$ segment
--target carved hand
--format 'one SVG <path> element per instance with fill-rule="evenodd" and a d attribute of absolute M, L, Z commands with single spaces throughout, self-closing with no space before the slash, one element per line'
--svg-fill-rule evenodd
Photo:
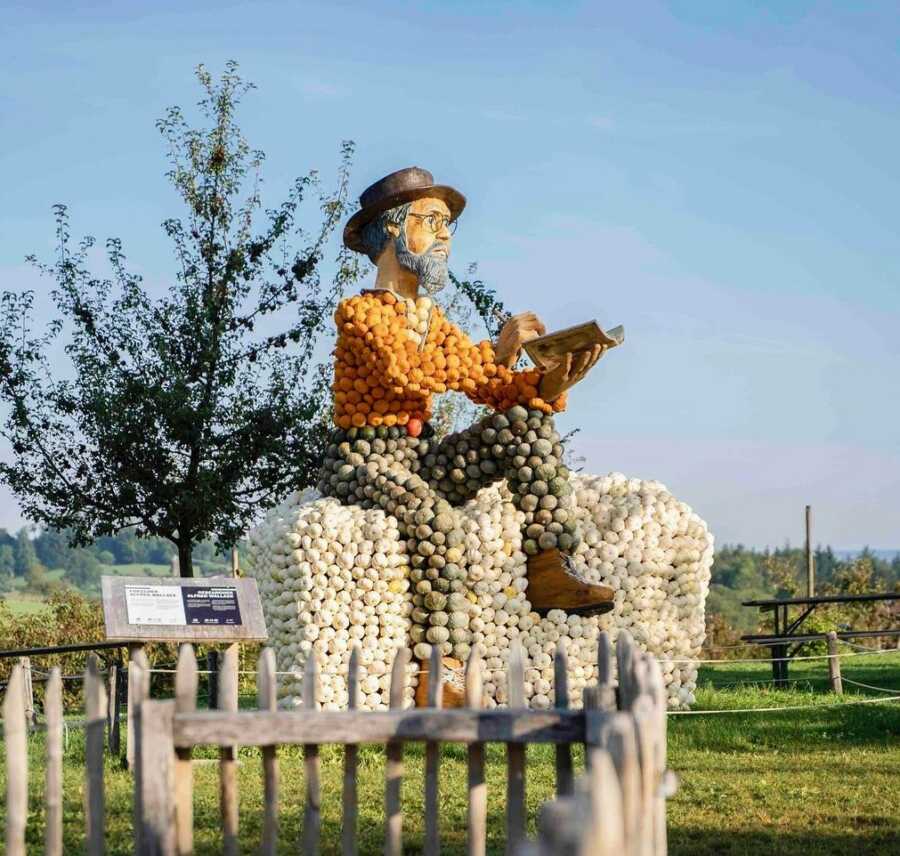
<path fill-rule="evenodd" d="M 545 372 L 542 377 L 539 389 L 540 395 L 546 402 L 551 402 L 568 389 L 583 379 L 588 372 L 606 351 L 609 347 L 601 344 L 589 349 L 567 354 L 563 360 L 555 367 Z"/>
<path fill-rule="evenodd" d="M 495 346 L 495 360 L 498 364 L 511 368 L 518 358 L 523 344 L 545 333 L 545 327 L 534 312 L 526 312 L 511 317 L 502 328 Z"/>

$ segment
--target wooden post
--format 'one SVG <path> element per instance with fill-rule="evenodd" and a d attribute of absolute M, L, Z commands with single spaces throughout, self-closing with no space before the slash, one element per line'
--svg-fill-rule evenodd
<path fill-rule="evenodd" d="M 428 856 L 437 856 L 440 851 L 439 820 L 440 809 L 439 800 L 440 743 L 436 741 L 427 741 L 425 747 L 425 830 L 424 853 Z M 433 645 L 429 665 L 427 702 L 429 709 L 440 709 L 443 704 L 442 656 L 439 645 Z"/>
<path fill-rule="evenodd" d="M 29 657 L 21 657 L 18 662 L 22 669 L 23 677 L 23 691 L 25 720 L 27 728 L 32 728 L 36 722 L 35 712 L 31 662 Z"/>
<path fill-rule="evenodd" d="M 633 844 L 625 824 L 626 819 L 623 790 L 613 760 L 605 750 L 591 749 L 592 761 L 589 774 L 589 820 L 581 835 L 581 846 L 577 852 L 591 856 L 615 856 L 633 852 Z M 656 856 L 665 856 L 662 852 Z"/>
<path fill-rule="evenodd" d="M 220 777 L 220 807 L 223 830 L 223 852 L 228 856 L 238 856 L 238 829 L 237 746 L 220 747 L 219 773 Z M 225 711 L 238 711 L 238 644 L 232 643 L 225 649 L 219 674 L 218 699 L 218 709 Z"/>
<path fill-rule="evenodd" d="M 3 704 L 3 718 L 6 764 L 6 828 L 5 832 L 6 856 L 26 856 L 25 837 L 28 809 L 28 728 L 25 716 L 24 679 L 22 665 L 15 665 L 7 686 Z"/>
<path fill-rule="evenodd" d="M 117 757 L 121 757 L 122 752 L 121 729 L 121 722 L 123 711 L 127 719 L 128 695 L 129 691 L 128 678 L 128 669 L 120 661 L 117 679 L 117 697 L 115 701 L 115 709 L 113 723 L 112 745 L 116 747 L 115 753 Z"/>
<path fill-rule="evenodd" d="M 139 856 L 176 856 L 174 802 L 172 798 L 174 787 L 174 764 L 173 725 L 175 701 L 145 701 L 140 704 L 136 718 L 135 762 L 136 852 Z"/>
<path fill-rule="evenodd" d="M 149 698 L 150 674 L 143 643 L 129 644 L 128 693 L 126 708 L 127 729 L 126 736 L 126 765 L 127 769 L 133 769 L 135 756 L 135 740 L 136 728 L 134 720 L 137 708 L 144 699 Z M 134 668 L 135 664 L 140 666 L 139 670 Z"/>
<path fill-rule="evenodd" d="M 604 734 L 605 746 L 616 772 L 616 777 L 620 785 L 622 812 L 625 839 L 630 842 L 637 838 L 641 819 L 640 804 L 641 790 L 636 731 L 633 717 L 626 714 L 615 714 Z M 592 775 L 593 773 L 593 752 L 592 754 Z"/>
<path fill-rule="evenodd" d="M 84 692 L 86 715 L 85 737 L 86 785 L 87 792 L 86 803 L 86 851 L 91 856 L 101 856 L 105 851 L 105 805 L 104 782 L 104 760 L 105 728 L 107 724 L 107 700 L 102 680 L 99 674 L 97 656 L 92 654 L 88 656 L 84 680 Z"/>
<path fill-rule="evenodd" d="M 813 550 L 812 533 L 812 509 L 810 505 L 805 506 L 805 545 L 807 576 L 807 596 L 811 598 L 815 596 L 815 559 Z"/>
<path fill-rule="evenodd" d="M 307 743 L 304 747 L 304 757 L 306 780 L 306 801 L 304 810 L 303 833 L 303 853 L 309 856 L 318 856 L 320 845 L 321 815 L 321 787 L 320 776 L 321 765 L 318 745 Z M 316 709 L 318 672 L 315 649 L 309 653 L 304 669 L 302 689 L 302 699 L 304 712 L 314 713 Z"/>
<path fill-rule="evenodd" d="M 108 707 L 107 730 L 108 747 L 111 756 L 116 757 L 119 749 L 117 741 L 119 736 L 118 727 L 118 665 L 110 662 L 107 679 L 108 683 L 107 690 Z"/>
<path fill-rule="evenodd" d="M 216 650 L 212 650 L 207 653 L 206 664 L 206 668 L 208 673 L 207 678 L 208 709 L 213 710 L 218 709 L 219 679 L 218 681 L 219 669 L 219 652 Z"/>
<path fill-rule="evenodd" d="M 598 640 L 597 669 L 597 707 L 602 710 L 612 711 L 616 709 L 616 692 L 613 684 L 612 675 L 613 671 L 612 666 L 613 653 L 608 633 L 604 630 L 599 633 Z"/>
<path fill-rule="evenodd" d="M 615 650 L 617 667 L 618 691 L 618 707 L 622 710 L 630 710 L 635 699 L 636 689 L 634 685 L 634 645 L 632 637 L 628 631 L 622 630 L 617 637 Z"/>
<path fill-rule="evenodd" d="M 526 780 L 525 776 L 526 756 L 526 745 L 509 743 L 506 747 L 507 759 L 507 779 L 506 848 L 507 856 L 514 856 L 525 840 L 526 810 L 525 795 Z M 510 640 L 507 679 L 508 706 L 512 711 L 526 708 L 524 688 L 524 657 L 520 640 L 516 637 Z"/>
<path fill-rule="evenodd" d="M 654 790 L 654 854 L 665 854 L 667 850 L 667 828 L 666 789 L 664 780 L 667 770 L 667 695 L 661 667 L 657 659 L 647 656 L 647 687 L 654 706 L 654 715 L 656 720 L 654 754 L 654 773 L 656 784 Z"/>
<path fill-rule="evenodd" d="M 473 742 L 468 748 L 468 856 L 485 856 L 486 849 L 487 795 L 485 773 L 485 746 L 483 742 Z M 470 709 L 480 709 L 483 705 L 483 691 L 482 662 L 477 645 L 472 648 L 466 667 L 465 676 L 465 695 L 466 707 Z"/>
<path fill-rule="evenodd" d="M 193 792 L 192 751 L 190 747 L 175 749 L 174 771 L 176 847 L 179 856 L 190 856 L 193 852 Z M 184 713 L 193 713 L 196 709 L 196 698 L 198 683 L 197 663 L 193 648 L 190 644 L 181 644 L 179 651 L 175 680 L 175 714 Z"/>
<path fill-rule="evenodd" d="M 564 641 L 560 639 L 557 645 L 554 662 L 554 707 L 559 710 L 569 709 L 568 678 L 567 674 L 568 668 L 567 654 Z M 573 765 L 570 744 L 561 743 L 556 746 L 556 784 L 558 797 L 568 796 L 572 794 L 574 787 Z"/>
<path fill-rule="evenodd" d="M 401 790 L 403 771 L 403 759 L 404 745 L 401 740 L 388 742 L 386 750 L 385 797 L 386 828 L 385 833 L 385 856 L 402 856 L 402 817 Z M 409 660 L 409 650 L 406 646 L 397 649 L 392 665 L 389 698 L 389 705 L 392 710 L 399 710 L 403 707 L 406 678 L 406 667 Z"/>
<path fill-rule="evenodd" d="M 277 749 L 274 744 L 261 748 L 264 785 L 264 812 L 263 835 L 260 851 L 261 856 L 275 856 L 277 848 L 278 826 L 278 772 Z M 257 705 L 259 710 L 277 711 L 277 701 L 276 659 L 272 647 L 265 647 L 259 656 L 257 674 Z"/>
<path fill-rule="evenodd" d="M 239 553 L 238 548 L 236 545 L 231 548 L 231 571 L 232 577 L 236 578 L 240 576 L 239 559 Z"/>
<path fill-rule="evenodd" d="M 638 853 L 642 856 L 654 856 L 653 845 L 656 827 L 655 820 L 655 795 L 659 784 L 656 767 L 656 753 L 655 749 L 657 725 L 653 701 L 646 695 L 639 695 L 634 704 L 633 712 L 640 763 L 640 818 L 638 822 Z"/>
<path fill-rule="evenodd" d="M 838 643 L 836 631 L 830 631 L 827 635 L 827 642 L 829 658 L 828 662 L 829 670 L 829 675 L 832 691 L 839 695 L 843 695 L 842 683 L 841 668 L 837 645 Z"/>
<path fill-rule="evenodd" d="M 63 813 L 62 794 L 63 772 L 63 717 L 61 673 L 59 667 L 52 667 L 45 690 L 44 709 L 47 730 L 46 745 L 46 769 L 45 792 L 46 817 L 45 838 L 45 856 L 63 856 L 63 828 L 62 823 Z"/>
<path fill-rule="evenodd" d="M 342 856 L 356 856 L 358 849 L 357 835 L 358 827 L 358 796 L 357 787 L 358 745 L 347 744 L 344 749 L 343 785 L 342 790 Z M 347 682 L 348 698 L 348 710 L 353 711 L 359 707 L 359 669 L 360 649 L 358 644 L 354 644 L 349 661 Z"/>

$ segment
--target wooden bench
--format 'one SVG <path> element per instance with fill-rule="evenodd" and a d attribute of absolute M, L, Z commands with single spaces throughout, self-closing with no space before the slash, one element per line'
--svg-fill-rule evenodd
<path fill-rule="evenodd" d="M 889 601 L 893 602 L 900 601 L 900 593 L 883 593 L 832 595 L 783 599 L 768 599 L 745 601 L 742 606 L 758 608 L 761 613 L 773 612 L 774 632 L 770 634 L 748 634 L 741 637 L 742 641 L 769 647 L 772 654 L 773 679 L 776 686 L 785 687 L 788 682 L 788 663 L 809 642 L 827 640 L 828 633 L 801 633 L 802 625 L 817 607 L 836 604 L 841 605 Z M 836 639 L 891 637 L 900 637 L 900 627 L 881 630 L 845 630 L 836 632 Z M 789 610 L 793 607 L 803 607 L 798 617 L 791 618 Z"/>

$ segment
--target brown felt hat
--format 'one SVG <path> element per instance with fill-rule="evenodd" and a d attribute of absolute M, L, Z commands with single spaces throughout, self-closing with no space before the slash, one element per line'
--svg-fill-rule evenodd
<path fill-rule="evenodd" d="M 386 210 L 423 197 L 432 197 L 440 199 L 446 203 L 450 211 L 451 221 L 456 219 L 465 207 L 466 199 L 460 192 L 450 186 L 434 184 L 433 175 L 427 170 L 417 167 L 410 167 L 391 173 L 368 187 L 359 197 L 360 209 L 349 220 L 345 226 L 343 234 L 344 244 L 350 249 L 361 253 L 365 253 L 361 240 L 361 232 L 366 225 Z"/>

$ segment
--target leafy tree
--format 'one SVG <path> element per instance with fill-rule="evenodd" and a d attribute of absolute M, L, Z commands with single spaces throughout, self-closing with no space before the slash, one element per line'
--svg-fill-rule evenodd
<path fill-rule="evenodd" d="M 36 562 L 29 566 L 24 575 L 25 586 L 28 591 L 35 593 L 43 594 L 49 591 L 53 588 L 52 582 L 48 579 L 46 570 L 42 564 Z"/>
<path fill-rule="evenodd" d="M 87 549 L 79 549 L 71 551 L 66 565 L 65 574 L 68 580 L 79 589 L 86 590 L 98 587 L 102 569 L 100 563 L 96 557 Z"/>
<path fill-rule="evenodd" d="M 471 302 L 472 306 L 480 318 L 491 338 L 496 339 L 505 320 L 505 312 L 504 305 L 494 290 L 477 277 L 477 264 L 469 264 L 466 279 L 460 279 L 451 272 L 450 279 L 454 287 Z"/>
<path fill-rule="evenodd" d="M 15 538 L 9 534 L 9 532 L 4 528 L 0 528 L 0 545 L 7 545 L 13 547 L 15 543 Z"/>
<path fill-rule="evenodd" d="M 27 527 L 22 527 L 17 534 L 14 548 L 14 571 L 17 576 L 26 577 L 35 567 L 40 565 L 34 546 Z"/>
<path fill-rule="evenodd" d="M 55 207 L 58 251 L 52 263 L 31 262 L 54 281 L 56 316 L 44 330 L 35 330 L 32 293 L 5 292 L 0 299 L 0 398 L 10 406 L 1 434 L 10 441 L 15 459 L 0 465 L 0 476 L 15 492 L 27 517 L 44 525 L 69 530 L 75 546 L 132 525 L 139 536 L 161 536 L 177 547 L 182 575 L 192 576 L 192 546 L 211 535 L 231 545 L 261 511 L 314 480 L 329 427 L 324 420 L 330 395 L 325 372 L 317 368 L 313 351 L 345 286 L 357 277 L 357 263 L 345 249 L 337 250 L 331 278 L 321 273 L 331 236 L 346 214 L 352 143 L 343 143 L 336 188 L 326 193 L 315 170 L 296 180 L 277 208 L 262 209 L 260 182 L 263 153 L 251 149 L 235 121 L 235 110 L 252 86 L 241 79 L 233 62 L 217 81 L 202 65 L 196 71 L 203 93 L 199 106 L 208 127 L 191 128 L 179 107 L 172 107 L 157 125 L 169 148 L 169 178 L 186 208 L 186 214 L 163 221 L 173 247 L 178 270 L 165 296 L 155 298 L 129 268 L 119 239 L 105 242 L 111 278 L 96 276 L 87 267 L 95 239 L 88 237 L 73 245 L 65 206 Z M 46 357 L 60 339 L 72 366 L 59 372 Z M 319 212 L 300 206 L 312 195 Z"/>
<path fill-rule="evenodd" d="M 64 532 L 54 529 L 45 529 L 34 540 L 34 546 L 39 560 L 48 568 L 55 568 L 64 567 L 69 551 L 69 536 Z"/>
<path fill-rule="evenodd" d="M 498 316 L 502 316 L 503 306 L 495 292 L 477 277 L 477 265 L 473 263 L 468 266 L 466 279 L 460 279 L 451 272 L 449 289 L 446 297 L 442 294 L 442 309 L 447 318 L 475 339 L 479 339 L 475 327 L 476 317 L 489 338 L 495 339 L 502 325 Z M 465 396 L 452 392 L 436 396 L 431 423 L 439 440 L 453 432 L 460 430 L 475 421 L 484 408 L 470 402 Z"/>
<path fill-rule="evenodd" d="M 5 577 L 12 577 L 15 573 L 15 555 L 14 548 L 6 543 L 0 546 L 0 576 Z"/>

